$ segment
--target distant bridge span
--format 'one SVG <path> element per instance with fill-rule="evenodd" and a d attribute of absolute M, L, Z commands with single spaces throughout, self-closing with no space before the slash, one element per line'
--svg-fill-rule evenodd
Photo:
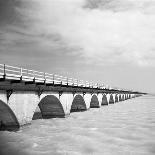
<path fill-rule="evenodd" d="M 144 93 L 134 91 L 110 88 L 106 88 L 103 84 L 96 84 L 81 80 L 60 76 L 59 75 L 46 73 L 7 65 L 3 64 L 0 64 L 0 130 L 7 129 L 14 129 L 18 128 L 23 125 L 31 123 L 32 119 L 44 118 L 43 119 L 58 117 L 64 117 L 68 115 L 72 112 L 84 111 L 90 108 L 99 108 L 103 105 L 113 104 L 122 101 L 143 95 Z"/>

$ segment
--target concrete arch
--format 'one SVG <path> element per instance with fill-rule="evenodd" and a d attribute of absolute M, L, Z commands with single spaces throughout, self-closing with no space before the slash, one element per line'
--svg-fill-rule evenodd
<path fill-rule="evenodd" d="M 87 110 L 86 104 L 82 95 L 78 94 L 74 97 L 71 107 L 71 110 L 69 111 L 74 112 L 83 111 Z"/>
<path fill-rule="evenodd" d="M 43 98 L 41 100 L 38 105 L 40 109 L 42 116 L 45 119 L 59 117 L 65 117 L 65 113 L 62 105 L 60 101 L 56 96 L 52 95 L 48 95 Z"/>
<path fill-rule="evenodd" d="M 18 121 L 13 111 L 12 110 L 6 103 L 1 100 L 0 101 L 0 130 L 17 130 L 19 127 L 20 126 Z"/>
<path fill-rule="evenodd" d="M 93 94 L 95 95 L 92 95 L 91 101 L 90 104 L 90 108 L 99 108 L 100 107 L 99 102 L 97 95 Z"/>
<path fill-rule="evenodd" d="M 115 97 L 115 103 L 119 101 L 118 96 L 118 94 L 116 94 Z"/>
<path fill-rule="evenodd" d="M 106 94 L 104 94 L 102 98 L 102 105 L 108 105 L 108 100 Z"/>
<path fill-rule="evenodd" d="M 114 101 L 113 94 L 110 95 L 109 104 L 114 104 Z"/>

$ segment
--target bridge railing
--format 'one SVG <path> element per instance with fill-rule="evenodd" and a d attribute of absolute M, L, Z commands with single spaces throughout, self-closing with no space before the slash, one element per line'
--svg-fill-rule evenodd
<path fill-rule="evenodd" d="M 12 80 L 16 80 L 20 82 L 23 81 L 28 81 L 28 83 L 32 81 L 32 83 L 36 83 L 49 84 L 55 85 L 60 84 L 58 85 L 74 86 L 90 88 L 95 88 L 106 89 L 111 90 L 111 89 L 120 91 L 125 91 L 123 90 L 124 89 L 113 88 L 107 85 L 95 83 L 91 82 L 68 77 L 62 76 L 55 74 L 53 74 L 37 71 L 24 68 L 16 67 L 4 64 L 0 64 L 0 81 L 2 81 L 6 79 Z M 126 91 L 130 91 L 128 90 L 124 90 Z"/>
<path fill-rule="evenodd" d="M 38 71 L 34 70 L 32 70 L 24 68 L 16 67 L 4 64 L 0 64 L 0 78 L 10 79 L 15 80 L 32 81 L 37 82 L 48 84 L 57 84 L 73 86 L 85 87 L 92 88 L 98 88 L 105 89 L 100 85 L 99 84 L 82 80 L 79 80 L 74 78 L 70 78 L 62 76 L 56 74 L 52 74 Z"/>

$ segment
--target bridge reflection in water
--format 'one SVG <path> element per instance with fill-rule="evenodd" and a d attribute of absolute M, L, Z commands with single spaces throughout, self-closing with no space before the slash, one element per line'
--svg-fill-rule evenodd
<path fill-rule="evenodd" d="M 90 108 L 99 108 L 103 105 L 113 104 L 122 101 L 143 95 L 145 93 L 134 91 L 115 88 L 109 87 L 105 87 L 104 84 L 100 84 L 61 76 L 22 68 L 10 66 L 4 64 L 0 64 L 0 130 L 6 130 L 18 129 L 20 126 L 31 123 L 32 119 L 36 119 L 40 118 L 47 119 L 55 117 L 64 117 L 72 112 L 86 111 Z"/>

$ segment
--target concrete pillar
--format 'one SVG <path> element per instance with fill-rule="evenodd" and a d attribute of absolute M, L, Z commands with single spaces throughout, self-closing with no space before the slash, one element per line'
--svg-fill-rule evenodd
<path fill-rule="evenodd" d="M 18 122 L 19 122 L 20 126 L 26 124 L 31 123 L 32 118 L 36 108 L 39 102 L 39 98 L 37 94 L 38 93 L 32 92 L 16 91 L 18 92 L 13 92 L 13 93 L 10 97 L 8 103 L 9 107 L 11 108 L 17 118 Z"/>
<path fill-rule="evenodd" d="M 63 93 L 60 97 L 60 101 L 62 104 L 65 114 L 65 115 L 69 115 L 70 113 L 71 108 L 73 101 L 74 97 L 72 93 Z"/>
<path fill-rule="evenodd" d="M 99 107 L 101 107 L 103 95 L 100 93 L 97 95 L 99 103 Z"/>
<path fill-rule="evenodd" d="M 86 108 L 89 109 L 90 108 L 90 104 L 92 96 L 90 93 L 86 93 L 84 96 L 84 100 L 86 105 Z"/>
<path fill-rule="evenodd" d="M 106 94 L 107 100 L 108 100 L 108 104 L 109 104 L 110 96 L 112 94 L 107 93 L 109 94 Z"/>

